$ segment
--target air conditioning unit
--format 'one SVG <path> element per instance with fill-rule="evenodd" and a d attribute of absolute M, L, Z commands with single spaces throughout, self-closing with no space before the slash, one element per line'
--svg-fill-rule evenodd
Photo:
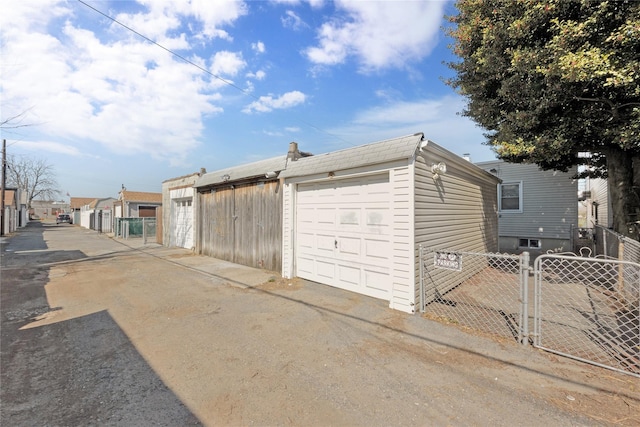
<path fill-rule="evenodd" d="M 578 199 L 579 201 L 583 201 L 591 198 L 591 191 L 580 191 L 578 194 Z"/>

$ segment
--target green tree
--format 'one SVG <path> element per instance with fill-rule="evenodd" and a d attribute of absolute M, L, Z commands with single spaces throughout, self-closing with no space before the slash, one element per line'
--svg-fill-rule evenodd
<path fill-rule="evenodd" d="M 592 152 L 592 176 L 607 177 L 614 229 L 623 234 L 637 237 L 637 229 L 631 225 L 640 220 L 640 4 L 637 0 L 590 1 L 584 0 L 459 0 L 455 3 L 459 13 L 449 18 L 453 25 L 447 30 L 454 41 L 452 48 L 461 61 L 448 64 L 457 74 L 448 83 L 469 99 L 465 113 L 486 130 L 487 143 L 504 161 L 537 163 L 542 169 L 567 170 L 570 166 L 584 163 L 577 153 Z"/>

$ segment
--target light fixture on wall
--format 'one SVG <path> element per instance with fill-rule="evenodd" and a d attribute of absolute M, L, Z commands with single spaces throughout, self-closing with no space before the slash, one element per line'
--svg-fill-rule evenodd
<path fill-rule="evenodd" d="M 446 164 L 442 162 L 441 162 L 437 164 L 433 163 L 431 167 L 431 171 L 434 175 L 433 174 L 433 179 L 437 179 L 442 175 L 446 174 L 447 170 Z"/>

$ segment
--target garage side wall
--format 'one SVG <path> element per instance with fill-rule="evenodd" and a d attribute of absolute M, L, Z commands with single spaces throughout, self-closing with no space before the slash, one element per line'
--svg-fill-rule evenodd
<path fill-rule="evenodd" d="M 415 243 L 414 248 L 415 272 L 415 283 L 419 285 L 419 244 L 431 249 L 473 252 L 498 252 L 497 179 L 466 161 L 433 144 L 429 144 L 416 156 L 415 177 Z M 445 163 L 447 172 L 434 178 L 431 167 L 439 163 Z M 445 289 L 456 285 L 465 278 L 458 277 L 450 284 L 442 283 L 440 277 L 429 277 Z M 474 275 L 474 271 L 464 270 L 465 274 Z M 419 286 L 416 286 L 416 298 L 419 298 Z M 454 277 L 450 273 L 446 277 Z"/>

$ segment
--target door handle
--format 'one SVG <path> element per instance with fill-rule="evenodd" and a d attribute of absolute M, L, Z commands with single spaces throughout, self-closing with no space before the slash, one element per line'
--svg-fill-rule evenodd
<path fill-rule="evenodd" d="M 338 247 L 338 243 L 337 240 L 334 241 L 335 249 L 339 248 Z"/>

